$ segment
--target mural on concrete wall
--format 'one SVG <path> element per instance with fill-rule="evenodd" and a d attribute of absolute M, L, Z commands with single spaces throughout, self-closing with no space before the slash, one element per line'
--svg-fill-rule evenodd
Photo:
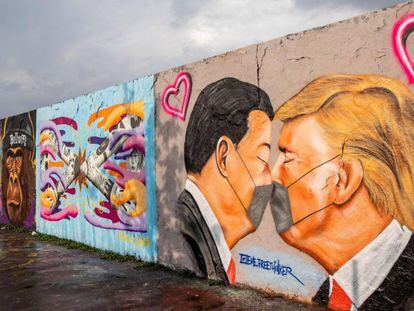
<path fill-rule="evenodd" d="M 413 147 L 414 137 L 414 36 L 414 3 L 408 3 L 363 17 L 252 46 L 186 66 L 122 84 L 41 109 L 1 120 L 1 192 L 0 221 L 33 228 L 35 216 L 37 231 L 89 244 L 95 247 L 190 270 L 198 276 L 230 284 L 243 284 L 320 303 L 336 310 L 375 310 L 410 309 L 414 301 L 414 210 Z M 154 94 L 159 108 L 155 127 Z"/>
<path fill-rule="evenodd" d="M 30 112 L 7 118 L 2 121 L 2 154 L 1 181 L 2 205 L 0 213 L 2 223 L 9 223 L 19 226 L 23 226 L 29 229 L 33 229 L 35 224 L 35 185 L 36 181 L 35 174 L 35 138 L 36 112 Z"/>
<path fill-rule="evenodd" d="M 74 119 L 62 116 L 50 120 L 39 123 L 40 129 L 39 143 L 40 151 L 40 165 L 39 169 L 40 175 L 40 216 L 44 219 L 50 221 L 58 221 L 64 219 L 69 219 L 78 215 L 78 209 L 76 205 L 69 204 L 62 208 L 60 197 L 64 197 L 76 195 L 76 189 L 73 187 L 69 188 L 69 186 L 75 178 L 75 168 L 78 175 L 80 159 L 74 155 L 70 148 L 75 146 L 73 141 L 63 141 L 63 137 L 68 136 L 68 133 L 63 129 L 66 125 L 71 130 L 78 131 L 78 126 Z M 79 184 L 80 191 L 83 184 L 81 181 Z M 62 127 L 61 131 L 58 127 Z"/>
<path fill-rule="evenodd" d="M 154 261 L 156 257 L 156 228 L 154 158 L 154 108 L 152 92 L 152 76 L 117 86 L 38 110 L 39 144 L 39 181 L 38 194 L 39 198 L 38 227 L 39 231 L 83 242 L 101 248 L 134 255 L 146 260 Z"/>
<path fill-rule="evenodd" d="M 192 89 L 186 113 L 179 117 L 165 107 L 165 93 L 173 88 L 168 104 L 179 112 L 186 89 L 178 87 L 178 71 L 173 70 L 159 74 L 156 91 L 161 109 L 157 121 L 157 170 L 160 239 L 159 244 L 159 260 L 164 263 L 190 270 L 198 276 L 220 281 L 226 284 L 245 284 L 282 293 L 309 301 L 313 300 L 336 310 L 387 310 L 408 308 L 414 299 L 414 197 L 412 146 L 414 142 L 414 105 L 412 45 L 413 14 L 404 14 L 414 9 L 414 3 L 352 23 L 345 23 L 243 49 L 182 68 L 191 77 Z M 364 40 L 363 47 L 349 41 L 349 28 Z M 166 154 L 161 152 L 166 144 L 174 152 Z M 333 37 L 339 44 L 332 44 Z"/>
<path fill-rule="evenodd" d="M 411 234 L 414 227 L 414 207 L 412 166 L 414 162 L 412 155 L 412 147 L 414 140 L 414 92 L 398 80 L 378 75 L 327 75 L 314 80 L 297 94 L 277 109 L 275 118 L 284 122 L 277 146 L 281 152 L 273 170 L 273 180 L 279 180 L 288 190 L 290 202 L 289 216 L 291 225 L 280 234 L 285 242 L 312 257 L 323 266 L 329 275 L 313 299 L 326 304 L 332 309 L 349 310 L 353 307 L 365 309 L 389 309 L 397 305 L 402 306 L 414 292 L 414 239 Z"/>
<path fill-rule="evenodd" d="M 233 284 L 235 280 L 235 265 L 230 250 L 241 238 L 254 231 L 257 225 L 249 216 L 250 211 L 256 209 L 264 210 L 268 201 L 271 181 L 270 170 L 268 166 L 271 138 L 271 124 L 274 114 L 268 95 L 262 90 L 253 85 L 234 78 L 224 78 L 209 85 L 202 90 L 195 103 L 187 128 L 184 149 L 185 164 L 187 175 L 185 189 L 178 198 L 177 211 L 179 222 L 176 228 L 182 240 L 178 245 L 194 265 L 192 269 L 197 275 L 214 279 Z"/>
<path fill-rule="evenodd" d="M 7 216 L 6 211 L 3 204 L 3 196 L 2 191 L 0 186 L 0 224 L 8 224 L 9 222 L 9 220 Z M 2 149 L 3 139 L 0 139 L 0 162 L 2 162 L 3 151 Z M 3 128 L 3 124 L 4 120 L 0 120 L 0 126 L 1 132 Z M 0 177 L 1 175 L 2 169 L 2 165 L 0 165 Z"/>

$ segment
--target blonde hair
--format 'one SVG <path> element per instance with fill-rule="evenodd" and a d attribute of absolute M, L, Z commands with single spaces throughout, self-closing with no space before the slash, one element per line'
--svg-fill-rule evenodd
<path fill-rule="evenodd" d="M 363 181 L 368 190 L 373 203 L 384 212 L 390 214 L 402 224 L 413 230 L 414 226 L 414 115 L 414 93 L 402 83 L 394 79 L 378 75 L 329 75 L 318 78 L 307 85 L 301 91 L 278 108 L 275 118 L 285 122 L 307 115 L 314 115 L 322 128 L 328 144 L 333 148 L 337 149 L 339 153 L 343 152 L 343 158 L 356 159 L 361 162 L 364 172 Z"/>

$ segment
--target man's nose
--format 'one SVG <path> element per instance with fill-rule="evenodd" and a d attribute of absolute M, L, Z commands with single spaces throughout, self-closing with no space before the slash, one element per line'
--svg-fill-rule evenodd
<path fill-rule="evenodd" d="M 283 165 L 284 157 L 283 153 L 280 153 L 275 164 L 274 165 L 271 171 L 272 179 L 272 180 L 282 184 L 280 173 L 282 165 Z"/>
<path fill-rule="evenodd" d="M 17 174 L 14 172 L 12 172 L 9 177 L 9 184 L 13 186 L 13 187 L 17 187 L 18 186 L 17 181 L 18 183 Z"/>

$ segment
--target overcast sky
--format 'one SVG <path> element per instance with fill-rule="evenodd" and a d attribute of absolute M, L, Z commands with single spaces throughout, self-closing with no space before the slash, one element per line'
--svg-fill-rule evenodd
<path fill-rule="evenodd" d="M 406 1 L 390 0 L 196 0 L 124 0 L 120 1 L 94 0 L 83 1 L 79 0 L 0 0 L 0 118 L 58 102 L 145 75 L 154 73 L 241 47 L 348 18 Z"/>

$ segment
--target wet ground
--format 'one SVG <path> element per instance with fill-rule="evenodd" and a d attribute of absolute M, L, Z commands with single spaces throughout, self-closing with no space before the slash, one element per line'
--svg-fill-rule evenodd
<path fill-rule="evenodd" d="M 138 262 L 120 262 L 101 259 L 98 254 L 75 250 L 40 241 L 27 233 L 19 233 L 4 228 L 0 233 L 0 310 L 117 310 L 121 309 L 134 310 L 228 310 L 322 310 L 322 309 L 277 297 L 268 297 L 255 291 L 230 288 L 216 285 L 210 286 L 206 281 L 183 276 L 165 269 L 150 267 L 138 267 Z"/>

